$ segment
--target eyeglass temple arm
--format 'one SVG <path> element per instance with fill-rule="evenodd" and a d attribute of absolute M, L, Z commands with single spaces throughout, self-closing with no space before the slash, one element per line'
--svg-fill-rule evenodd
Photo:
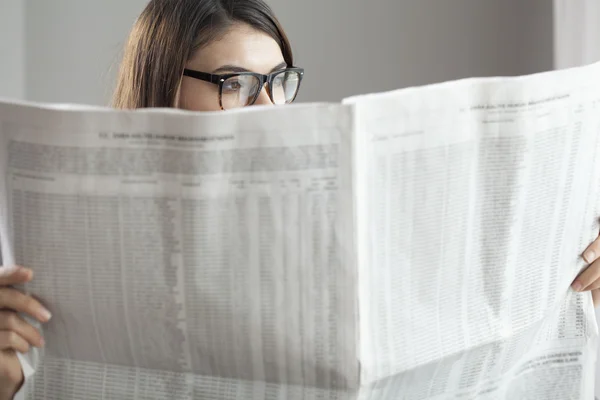
<path fill-rule="evenodd" d="M 184 75 L 198 79 L 203 81 L 210 82 L 216 84 L 218 84 L 220 80 L 220 76 L 219 75 L 215 75 L 208 73 L 197 71 L 189 69 L 184 69 L 183 75 Z"/>

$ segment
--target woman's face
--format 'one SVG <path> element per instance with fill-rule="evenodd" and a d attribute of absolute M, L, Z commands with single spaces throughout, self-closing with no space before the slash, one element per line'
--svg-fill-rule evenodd
<path fill-rule="evenodd" d="M 285 68 L 286 64 L 280 48 L 276 41 L 267 34 L 257 30 L 245 24 L 235 24 L 221 39 L 213 42 L 198 50 L 188 62 L 185 68 L 213 74 L 222 74 L 248 71 L 267 75 L 271 72 Z M 183 109 L 195 111 L 214 111 L 221 110 L 218 85 L 184 75 L 181 86 L 178 107 Z M 264 87 L 255 102 L 258 106 L 272 103 Z"/>

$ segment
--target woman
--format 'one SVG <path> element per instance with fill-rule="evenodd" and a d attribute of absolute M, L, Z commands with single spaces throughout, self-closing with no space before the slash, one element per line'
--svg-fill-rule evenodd
<path fill-rule="evenodd" d="M 113 104 L 116 108 L 173 107 L 198 111 L 224 110 L 258 104 L 286 104 L 294 100 L 303 75 L 302 69 L 293 68 L 293 57 L 289 42 L 282 28 L 270 9 L 262 0 L 239 1 L 231 0 L 169 1 L 150 1 L 134 28 L 125 52 Z"/>
<path fill-rule="evenodd" d="M 171 107 L 201 111 L 224 110 L 259 104 L 284 104 L 294 101 L 304 72 L 294 67 L 290 45 L 283 30 L 270 9 L 262 0 L 152 0 L 137 21 L 126 48 L 114 100 L 116 108 Z M 22 385 L 23 373 L 15 352 L 27 352 L 30 346 L 44 346 L 39 332 L 17 316 L 16 311 L 28 314 L 42 322 L 47 322 L 51 316 L 38 301 L 9 287 L 30 281 L 33 275 L 31 269 L 14 267 L 2 269 L 0 280 L 0 400 L 11 399 Z M 600 260 L 594 262 L 600 254 L 600 237 L 587 250 L 585 260 L 592 265 L 577 280 L 579 290 L 591 290 L 600 288 Z M 594 302 L 600 301 L 599 290 L 593 290 Z"/>

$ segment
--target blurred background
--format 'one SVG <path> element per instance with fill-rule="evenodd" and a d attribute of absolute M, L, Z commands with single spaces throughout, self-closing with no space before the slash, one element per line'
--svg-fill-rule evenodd
<path fill-rule="evenodd" d="M 558 1 L 542 0 L 267 0 L 273 7 L 292 41 L 298 64 L 306 68 L 307 74 L 298 101 L 337 101 L 346 96 L 474 76 L 520 75 L 553 69 L 557 66 L 557 26 L 557 10 L 565 4 L 584 4 L 587 0 Z M 123 45 L 134 21 L 148 0 L 0 0 L 0 97 L 49 102 L 63 102 L 108 105 Z M 597 7 L 598 0 L 590 0 L 588 7 Z"/>

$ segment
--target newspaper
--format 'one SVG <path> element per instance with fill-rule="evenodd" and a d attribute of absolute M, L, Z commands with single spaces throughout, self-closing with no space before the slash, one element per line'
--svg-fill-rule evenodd
<path fill-rule="evenodd" d="M 471 79 L 346 99 L 342 104 L 304 104 L 282 107 L 259 107 L 228 113 L 195 113 L 171 110 L 123 111 L 26 103 L 0 102 L 0 239 L 3 263 L 30 266 L 36 278 L 22 289 L 40 298 L 54 316 L 43 328 L 46 348 L 20 355 L 27 378 L 19 397 L 25 399 L 512 399 L 590 399 L 593 395 L 598 331 L 590 293 L 574 293 L 569 285 L 586 264 L 578 254 L 598 235 L 600 210 L 600 65 L 513 78 Z"/>

